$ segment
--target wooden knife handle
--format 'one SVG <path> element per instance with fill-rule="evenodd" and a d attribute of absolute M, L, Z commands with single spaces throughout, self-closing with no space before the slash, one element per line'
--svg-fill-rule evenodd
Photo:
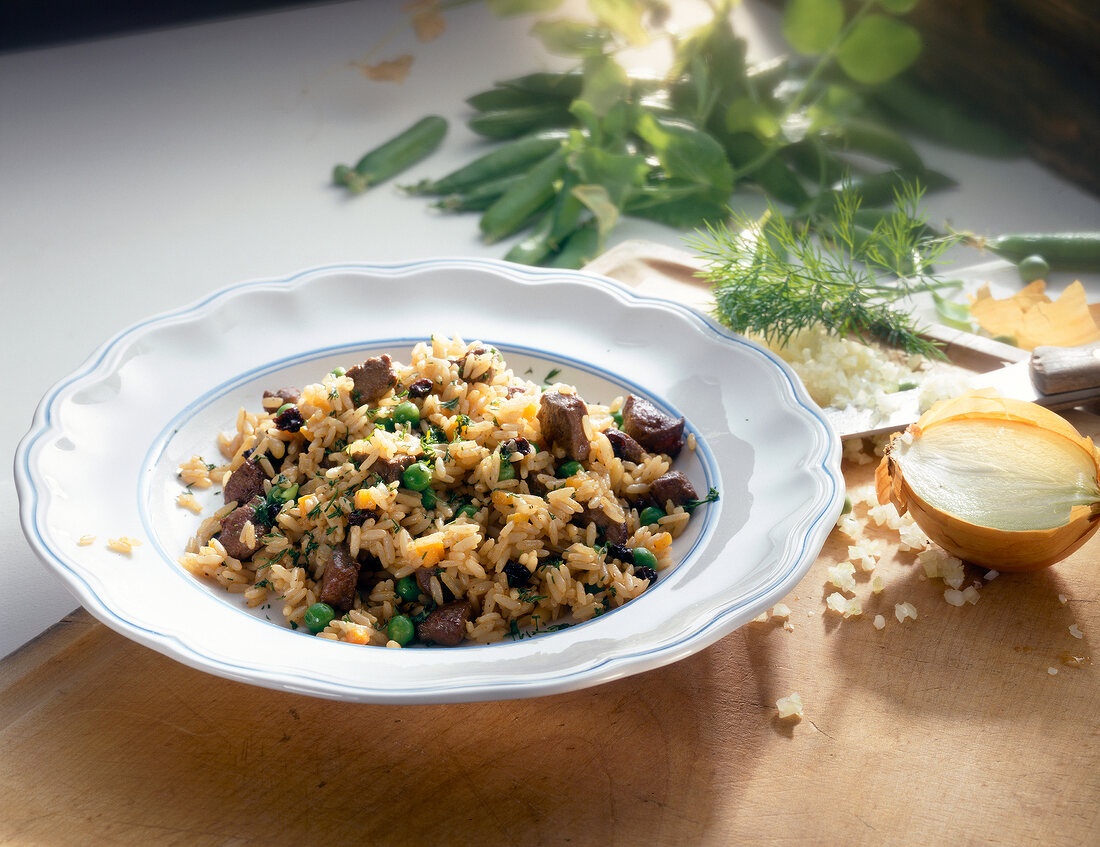
<path fill-rule="evenodd" d="M 1036 389 L 1042 394 L 1054 394 L 1094 387 L 1100 384 L 1100 341 L 1081 346 L 1069 348 L 1049 346 L 1038 346 L 1033 351 L 1030 368 L 1032 381 Z"/>

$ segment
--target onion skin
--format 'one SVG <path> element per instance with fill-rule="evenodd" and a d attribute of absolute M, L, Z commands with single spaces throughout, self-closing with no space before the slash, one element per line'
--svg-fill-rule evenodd
<path fill-rule="evenodd" d="M 952 555 L 965 561 L 1002 572 L 1022 572 L 1042 569 L 1066 558 L 1086 542 L 1100 527 L 1100 512 L 1086 505 L 1074 507 L 1066 524 L 1051 529 L 1016 531 L 993 529 L 968 522 L 929 505 L 907 485 L 898 463 L 891 455 L 892 446 L 901 434 L 897 433 L 892 438 L 876 471 L 876 494 L 880 503 L 892 503 L 901 515 L 907 512 L 930 539 Z M 937 404 L 905 431 L 918 439 L 922 431 L 940 423 L 964 419 L 1013 421 L 1038 426 L 1055 436 L 1068 438 L 1089 453 L 1100 477 L 1100 467 L 1091 439 L 1083 437 L 1062 417 L 1036 404 L 1000 397 L 987 391 L 979 391 Z"/>

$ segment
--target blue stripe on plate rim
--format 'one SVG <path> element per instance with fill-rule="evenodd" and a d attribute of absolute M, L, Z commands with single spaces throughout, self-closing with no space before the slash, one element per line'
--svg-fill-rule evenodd
<path fill-rule="evenodd" d="M 810 566 L 839 512 L 843 484 L 839 466 L 840 441 L 829 421 L 811 399 L 789 366 L 776 354 L 720 327 L 712 320 L 672 300 L 638 294 L 609 279 L 580 271 L 532 268 L 500 260 L 463 257 L 442 257 L 401 262 L 331 264 L 304 269 L 282 278 L 265 278 L 232 284 L 181 308 L 157 314 L 124 328 L 102 344 L 74 372 L 52 385 L 38 405 L 31 428 L 16 448 L 15 473 L 23 529 L 39 557 L 51 564 L 84 606 L 102 622 L 148 646 L 167 649 L 181 662 L 205 671 L 256 684 L 333 699 L 344 699 L 349 687 L 370 702 L 419 702 L 423 696 L 446 692 L 449 700 L 488 699 L 503 696 L 535 696 L 577 689 L 632 673 L 632 666 L 648 659 L 646 667 L 656 667 L 689 655 L 696 645 L 704 646 L 727 634 L 722 629 L 729 617 L 745 611 L 757 612 L 773 594 L 792 587 Z M 52 432 L 59 398 L 67 389 L 104 367 L 111 354 L 121 349 L 124 341 L 150 327 L 196 316 L 221 299 L 264 287 L 291 288 L 308 283 L 311 278 L 342 272 L 391 277 L 410 275 L 435 268 L 490 270 L 525 285 L 562 281 L 598 287 L 626 304 L 647 304 L 674 312 L 697 329 L 766 358 L 782 375 L 794 406 L 820 424 L 822 437 L 814 444 L 817 464 L 807 468 L 824 476 L 826 496 L 801 533 L 800 544 L 787 569 L 740 603 L 725 608 L 676 641 L 640 651 L 620 653 L 569 672 L 525 680 L 479 681 L 457 689 L 452 683 L 398 690 L 366 686 L 343 680 L 338 683 L 302 674 L 258 672 L 255 666 L 236 664 L 195 649 L 178 635 L 154 630 L 129 621 L 105 604 L 92 588 L 44 538 L 37 518 L 41 495 L 30 469 L 30 456 L 38 442 Z M 300 680 L 297 686 L 286 684 L 289 679 Z"/>

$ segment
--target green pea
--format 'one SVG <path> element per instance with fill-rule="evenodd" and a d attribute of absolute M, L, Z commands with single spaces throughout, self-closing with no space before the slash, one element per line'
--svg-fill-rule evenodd
<path fill-rule="evenodd" d="M 465 516 L 472 519 L 476 516 L 478 509 L 471 503 L 467 503 L 458 509 L 455 514 L 455 518 Z"/>
<path fill-rule="evenodd" d="M 611 416 L 617 427 L 623 427 L 623 415 L 620 409 L 620 411 L 611 412 Z"/>
<path fill-rule="evenodd" d="M 846 515 L 852 512 L 853 508 L 853 503 L 850 496 L 846 495 L 844 503 L 841 514 Z"/>
<path fill-rule="evenodd" d="M 282 414 L 290 408 L 294 408 L 294 404 L 289 403 L 285 403 L 276 410 L 275 415 L 277 417 Z"/>
<path fill-rule="evenodd" d="M 1037 280 L 1046 280 L 1050 272 L 1050 267 L 1048 263 L 1041 255 L 1035 254 L 1022 258 L 1017 265 L 1018 270 L 1022 279 L 1026 284 Z"/>
<path fill-rule="evenodd" d="M 332 607 L 328 604 L 319 602 L 312 605 L 307 609 L 304 615 L 303 621 L 306 627 L 313 633 L 317 633 L 323 630 L 335 617 L 335 613 Z"/>
<path fill-rule="evenodd" d="M 398 580 L 395 585 L 395 592 L 401 599 L 412 602 L 418 600 L 420 593 L 420 589 L 414 578 L 409 575 Z"/>
<path fill-rule="evenodd" d="M 656 555 L 647 548 L 643 547 L 637 547 L 633 549 L 633 559 L 636 567 L 647 567 L 656 570 L 658 563 Z"/>
<path fill-rule="evenodd" d="M 578 473 L 584 469 L 582 465 L 579 461 L 571 460 L 563 463 L 558 469 L 558 474 L 559 478 L 568 478 Z"/>
<path fill-rule="evenodd" d="M 330 374 L 337 377 L 344 376 L 347 372 L 345 368 L 339 366 L 331 370 Z"/>
<path fill-rule="evenodd" d="M 404 615 L 395 615 L 389 622 L 387 626 L 387 634 L 390 640 L 394 641 L 403 646 L 412 641 L 415 635 L 415 628 L 410 618 Z"/>
<path fill-rule="evenodd" d="M 513 479 L 516 477 L 516 472 L 512 463 L 501 457 L 498 479 L 501 481 Z"/>
<path fill-rule="evenodd" d="M 421 501 L 423 508 L 430 510 L 436 507 L 438 501 L 437 494 L 429 488 L 422 491 Z"/>
<path fill-rule="evenodd" d="M 402 424 L 408 424 L 413 427 L 419 424 L 420 417 L 419 410 L 415 404 L 409 401 L 402 401 L 392 409 L 390 417 L 395 423 Z"/>
<path fill-rule="evenodd" d="M 292 501 L 296 496 L 300 486 L 296 483 L 292 485 L 280 487 L 272 489 L 272 497 L 284 503 Z"/>
<path fill-rule="evenodd" d="M 430 484 L 432 477 L 432 471 L 424 462 L 418 462 L 409 466 L 404 472 L 402 476 L 402 481 L 404 486 L 414 491 L 424 491 Z"/>
<path fill-rule="evenodd" d="M 643 526 L 647 526 L 658 523 L 659 519 L 666 516 L 665 511 L 659 508 L 650 506 L 643 509 L 640 515 L 640 521 Z"/>

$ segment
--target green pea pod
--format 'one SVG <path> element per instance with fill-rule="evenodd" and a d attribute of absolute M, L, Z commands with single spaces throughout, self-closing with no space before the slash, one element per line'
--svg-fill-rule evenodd
<path fill-rule="evenodd" d="M 576 98 L 581 92 L 584 81 L 584 73 L 577 71 L 565 72 L 536 72 L 496 83 L 498 87 L 511 88 L 535 94 L 552 96 L 569 100 Z"/>
<path fill-rule="evenodd" d="M 539 209 L 553 201 L 556 191 L 556 184 L 562 173 L 565 163 L 566 153 L 563 148 L 542 161 L 529 171 L 526 179 L 510 188 L 483 213 L 479 224 L 485 243 L 492 244 L 520 230 Z"/>
<path fill-rule="evenodd" d="M 896 132 L 882 125 L 869 121 L 851 118 L 846 120 L 838 129 L 835 138 L 842 149 L 868 155 L 899 167 L 914 170 L 924 170 L 924 164 L 920 156 L 908 141 Z"/>
<path fill-rule="evenodd" d="M 548 102 L 509 109 L 494 110 L 479 113 L 468 120 L 468 125 L 471 130 L 484 137 L 499 139 L 513 138 L 543 128 L 572 126 L 577 122 L 570 113 L 566 103 L 558 102 Z"/>
<path fill-rule="evenodd" d="M 578 183 L 578 178 L 572 169 L 566 169 L 560 186 L 557 190 L 552 211 L 552 225 L 547 238 L 552 249 L 556 249 L 564 244 L 565 240 L 577 229 L 586 210 L 586 205 L 571 191 Z"/>
<path fill-rule="evenodd" d="M 853 174 L 847 181 L 851 188 L 859 193 L 864 207 L 873 207 L 886 205 L 894 202 L 896 194 L 907 185 L 919 184 L 928 193 L 954 187 L 957 183 L 949 177 L 939 172 L 929 169 L 916 171 L 905 169 L 896 169 L 890 171 L 868 174 Z M 830 193 L 838 195 L 843 186 L 835 183 Z M 828 199 L 823 195 L 822 200 Z"/>
<path fill-rule="evenodd" d="M 989 156 L 1010 157 L 1022 155 L 1024 151 L 1023 142 L 989 123 L 977 118 L 970 112 L 903 79 L 896 78 L 871 89 L 871 93 L 875 103 L 889 115 L 904 122 L 909 128 L 944 144 L 963 150 Z"/>
<path fill-rule="evenodd" d="M 334 182 L 345 186 L 354 193 L 358 193 L 399 173 L 426 157 L 437 149 L 447 132 L 448 124 L 444 118 L 434 115 L 423 118 L 404 131 L 362 156 L 353 169 L 338 164 L 333 171 Z"/>
<path fill-rule="evenodd" d="M 554 220 L 554 211 L 551 207 L 539 220 L 532 232 L 515 244 L 504 256 L 505 260 L 528 265 L 537 265 L 553 252 L 549 240 L 549 234 L 552 228 Z"/>
<path fill-rule="evenodd" d="M 1008 234 L 986 239 L 978 239 L 976 244 L 1014 263 L 1033 255 L 1042 256 L 1052 270 L 1061 271 L 1088 272 L 1100 270 L 1100 232 L 1064 232 L 1060 233 L 1032 233 Z"/>
<path fill-rule="evenodd" d="M 428 195 L 447 195 L 467 192 L 482 184 L 510 174 L 544 158 L 561 147 L 568 134 L 567 130 L 544 130 L 501 144 L 464 166 L 436 180 L 425 180 L 407 189 L 412 193 Z"/>
<path fill-rule="evenodd" d="M 843 179 L 852 170 L 849 166 L 821 144 L 804 140 L 783 147 L 780 155 L 801 175 L 812 182 L 821 185 L 830 185 Z"/>
<path fill-rule="evenodd" d="M 467 192 L 448 195 L 431 204 L 431 208 L 449 212 L 476 211 L 484 211 L 510 188 L 526 179 L 526 173 L 514 173 L 478 185 Z"/>
<path fill-rule="evenodd" d="M 592 261 L 600 252 L 601 248 L 599 231 L 595 223 L 582 226 L 570 235 L 565 241 L 561 250 L 548 261 L 544 263 L 546 267 L 577 269 Z"/>
<path fill-rule="evenodd" d="M 531 92 L 516 88 L 506 87 L 496 87 L 478 93 L 467 98 L 465 102 L 472 108 L 479 112 L 511 109 L 530 105 L 536 100 L 536 96 Z"/>
<path fill-rule="evenodd" d="M 497 83 L 493 87 L 468 97 L 465 102 L 477 111 L 491 111 L 526 106 L 549 99 L 567 103 L 578 96 L 582 90 L 583 74 L 576 72 L 557 73 L 549 72 L 540 72 Z"/>

